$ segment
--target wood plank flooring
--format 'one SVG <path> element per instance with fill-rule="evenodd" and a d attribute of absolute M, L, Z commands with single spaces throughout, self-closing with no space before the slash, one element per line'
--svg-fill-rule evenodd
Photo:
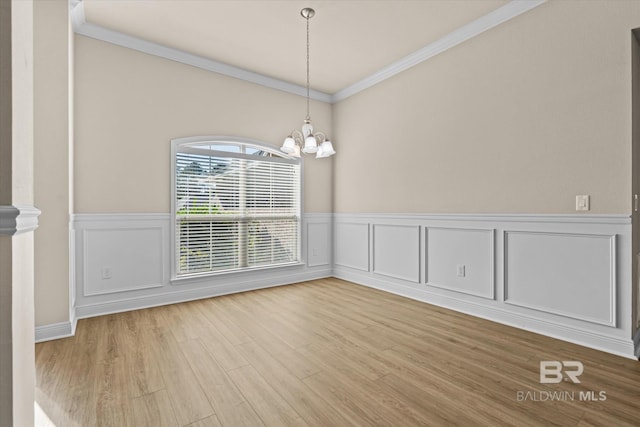
<path fill-rule="evenodd" d="M 499 425 L 640 426 L 640 363 L 335 279 L 327 279 L 78 321 L 76 337 L 36 344 L 37 402 L 58 427 L 89 426 L 328 426 Z M 580 383 L 539 384 L 540 360 L 577 360 L 585 364 Z M 599 397 L 602 390 L 607 400 L 585 400 L 586 395 Z"/>

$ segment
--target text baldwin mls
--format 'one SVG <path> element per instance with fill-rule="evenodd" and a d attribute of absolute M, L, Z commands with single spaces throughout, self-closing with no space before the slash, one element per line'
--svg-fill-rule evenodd
<path fill-rule="evenodd" d="M 544 391 L 516 391 L 516 401 L 532 401 L 536 402 L 555 401 L 575 401 L 576 399 L 580 401 L 607 401 L 606 391 L 581 391 L 577 392 L 571 391 Z"/>

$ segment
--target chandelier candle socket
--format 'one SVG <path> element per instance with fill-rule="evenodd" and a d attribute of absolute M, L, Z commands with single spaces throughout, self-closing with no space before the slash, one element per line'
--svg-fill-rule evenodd
<path fill-rule="evenodd" d="M 336 153 L 331 142 L 323 132 L 314 132 L 309 113 L 310 74 L 309 69 L 310 48 L 309 37 L 309 19 L 315 15 L 314 9 L 308 8 L 301 9 L 301 14 L 306 20 L 307 35 L 306 78 L 306 99 L 307 113 L 302 127 L 302 131 L 294 130 L 286 137 L 280 150 L 295 157 L 300 157 L 300 152 L 307 154 L 316 154 L 316 158 L 322 158 L 329 157 Z"/>

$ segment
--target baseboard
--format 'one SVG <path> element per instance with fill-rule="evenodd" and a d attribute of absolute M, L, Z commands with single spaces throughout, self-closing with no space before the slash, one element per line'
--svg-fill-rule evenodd
<path fill-rule="evenodd" d="M 268 282 L 262 279 L 248 281 L 226 285 L 220 285 L 186 290 L 179 289 L 158 294 L 138 297 L 85 305 L 76 307 L 76 315 L 78 319 L 147 308 L 208 298 L 236 293 L 287 285 L 307 281 L 331 277 L 333 271 L 329 268 L 325 268 L 280 276 L 278 280 L 272 279 Z"/>
<path fill-rule="evenodd" d="M 78 307 L 70 312 L 70 321 L 39 326 L 35 327 L 35 342 L 37 343 L 74 336 L 78 319 L 110 314 L 196 300 L 236 293 L 286 285 L 324 278 L 331 277 L 331 268 L 316 270 L 287 276 L 287 280 L 267 284 L 254 281 L 224 286 L 210 287 L 187 291 L 177 291 L 158 295 L 124 299 L 119 301 L 113 301 Z"/>
<path fill-rule="evenodd" d="M 640 359 L 640 329 L 638 329 L 635 334 L 634 337 L 633 341 L 635 350 L 634 354 L 637 359 Z"/>
<path fill-rule="evenodd" d="M 74 318 L 73 321 L 62 322 L 40 326 L 36 326 L 35 331 L 35 342 L 38 343 L 46 341 L 70 337 L 75 334 L 75 326 L 76 322 Z"/>
<path fill-rule="evenodd" d="M 336 266 L 333 273 L 334 277 L 423 302 L 435 305 L 481 318 L 576 344 L 633 359 L 638 358 L 638 341 L 599 334 L 576 328 L 563 324 L 559 324 L 496 307 L 491 307 L 486 305 L 433 293 L 412 287 L 402 285 L 389 280 L 376 277 L 369 273 L 356 271 Z M 636 339 L 640 340 L 640 335 L 636 335 Z"/>

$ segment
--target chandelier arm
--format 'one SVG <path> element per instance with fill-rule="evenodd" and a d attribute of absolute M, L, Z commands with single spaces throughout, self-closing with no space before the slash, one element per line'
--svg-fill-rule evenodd
<path fill-rule="evenodd" d="M 321 143 L 327 140 L 326 135 L 322 132 L 317 132 L 313 134 L 314 138 L 319 142 L 317 143 Z"/>
<path fill-rule="evenodd" d="M 303 134 L 299 131 L 295 129 L 291 132 L 291 136 L 298 145 L 303 145 L 304 139 Z"/>

